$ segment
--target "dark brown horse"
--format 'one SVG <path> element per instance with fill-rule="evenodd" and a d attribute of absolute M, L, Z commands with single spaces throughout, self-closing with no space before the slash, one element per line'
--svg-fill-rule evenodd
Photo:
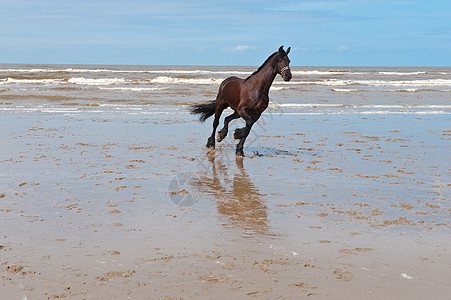
<path fill-rule="evenodd" d="M 214 149 L 215 145 L 215 133 L 219 123 L 220 117 L 224 109 L 231 107 L 235 112 L 231 115 L 226 117 L 224 121 L 224 126 L 218 133 L 217 141 L 220 142 L 227 136 L 228 130 L 228 125 L 231 121 L 240 117 L 244 119 L 246 123 L 245 127 L 236 129 L 234 133 L 234 138 L 240 140 L 236 148 L 236 156 L 244 156 L 243 147 L 245 141 L 253 125 L 260 117 L 264 110 L 268 107 L 269 101 L 269 90 L 277 74 L 281 75 L 284 81 L 289 81 L 292 77 L 289 65 L 290 61 L 287 55 L 290 53 L 290 46 L 285 52 L 282 45 L 278 51 L 274 53 L 251 75 L 247 79 L 242 79 L 234 76 L 226 79 L 221 83 L 216 100 L 208 103 L 195 105 L 190 108 L 191 113 L 200 115 L 199 119 L 203 122 L 208 118 L 214 114 L 215 116 L 212 135 L 208 138 L 207 147 Z"/>

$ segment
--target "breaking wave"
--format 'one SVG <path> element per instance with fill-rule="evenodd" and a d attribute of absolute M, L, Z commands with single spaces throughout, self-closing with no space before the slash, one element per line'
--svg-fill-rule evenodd
<path fill-rule="evenodd" d="M 325 80 L 311 81 L 305 81 L 275 82 L 275 84 L 298 85 L 312 85 L 335 86 L 346 86 L 357 85 L 362 86 L 385 87 L 451 87 L 451 79 L 435 79 L 413 80 L 405 80 L 401 81 L 391 80 L 351 80 L 329 79 L 323 79 Z"/>
<path fill-rule="evenodd" d="M 156 78 L 148 80 L 152 83 L 169 84 L 175 84 L 179 83 L 188 84 L 200 84 L 207 85 L 211 84 L 218 85 L 225 79 L 209 78 L 194 79 L 192 78 L 181 78 L 175 77 L 161 76 Z"/>
<path fill-rule="evenodd" d="M 68 81 L 69 83 L 83 85 L 108 85 L 121 83 L 125 83 L 125 79 L 123 78 L 95 78 L 97 79 L 90 78 L 78 77 L 76 78 L 70 78 Z"/>

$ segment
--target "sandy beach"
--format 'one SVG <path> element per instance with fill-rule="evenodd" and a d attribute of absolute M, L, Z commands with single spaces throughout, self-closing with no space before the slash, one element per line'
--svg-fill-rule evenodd
<path fill-rule="evenodd" d="M 451 300 L 451 1 L 411 1 L 301 0 L 279 1 L 96 1 L 0 1 L 0 300 L 304 300 Z"/>
<path fill-rule="evenodd" d="M 451 291 L 450 186 L 450 115 L 395 114 L 373 115 L 306 115 L 267 113 L 254 128 L 245 147 L 245 159 L 236 158 L 234 152 L 235 142 L 230 135 L 213 151 L 207 152 L 204 147 L 212 123 L 201 124 L 182 107 L 177 112 L 146 114 L 98 114 L 90 108 L 77 114 L 33 113 L 3 113 L 0 122 L 0 202 L 1 293 L 5 299 L 243 299 L 249 298 L 276 299 L 323 298 L 343 299 L 446 299 Z M 236 121 L 230 132 L 243 124 Z"/>

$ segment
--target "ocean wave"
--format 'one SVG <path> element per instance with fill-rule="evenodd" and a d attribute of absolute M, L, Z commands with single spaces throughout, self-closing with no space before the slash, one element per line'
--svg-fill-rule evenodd
<path fill-rule="evenodd" d="M 422 80 L 399 81 L 379 81 L 377 80 L 373 81 L 369 80 L 363 81 L 355 81 L 356 85 L 357 84 L 380 87 L 446 87 L 451 86 L 451 79 L 426 79 Z"/>
<path fill-rule="evenodd" d="M 447 115 L 451 114 L 451 112 L 441 111 L 393 111 L 385 110 L 387 111 L 380 110 L 368 111 L 346 110 L 340 111 L 334 111 L 312 112 L 292 112 L 282 113 L 285 115 Z"/>
<path fill-rule="evenodd" d="M 351 107 L 347 104 L 336 104 L 310 103 L 286 103 L 270 102 L 268 107 L 274 108 L 278 108 L 282 107 L 287 108 L 305 108 L 332 107 Z"/>
<path fill-rule="evenodd" d="M 49 73 L 60 72 L 64 70 L 51 69 L 33 68 L 31 69 L 0 69 L 0 73 L 37 73 L 44 72 Z"/>
<path fill-rule="evenodd" d="M 313 85 L 334 86 L 343 86 L 352 85 L 356 83 L 350 80 L 327 79 L 325 79 L 325 80 L 309 81 L 295 81 L 295 80 L 288 82 L 280 81 L 276 81 L 272 84 L 279 85 L 277 84 L 286 85 Z"/>
<path fill-rule="evenodd" d="M 290 89 L 289 86 L 327 86 L 332 87 L 329 91 L 345 93 L 362 91 L 369 92 L 400 92 L 407 93 L 431 91 L 444 92 L 450 91 L 451 85 L 451 79 L 435 79 L 413 80 L 352 80 L 330 79 L 321 80 L 295 81 L 285 82 L 277 79 L 270 88 L 274 91 L 278 91 Z M 5 87 L 11 86 L 32 85 L 43 85 L 64 87 L 65 86 L 77 85 L 92 86 L 125 85 L 118 89 L 134 91 L 157 90 L 153 88 L 141 87 L 135 85 L 146 85 L 150 84 L 167 85 L 187 84 L 190 85 L 218 85 L 225 79 L 212 77 L 196 78 L 192 78 L 165 76 L 158 76 L 158 77 L 147 79 L 129 79 L 112 77 L 102 78 L 73 77 L 69 78 L 40 78 L 30 79 L 9 77 L 5 79 L 0 79 L 0 86 Z M 380 88 L 371 90 L 365 88 L 361 89 L 357 88 L 359 86 Z M 392 89 L 379 89 L 384 87 Z M 349 87 L 354 86 L 354 88 Z"/>
<path fill-rule="evenodd" d="M 41 85 L 58 85 L 70 83 L 80 85 L 108 85 L 120 83 L 125 83 L 125 79 L 121 78 L 98 78 L 94 79 L 94 78 L 75 77 L 73 78 L 45 79 L 16 79 L 14 78 L 0 79 L 0 85 L 13 85 L 18 84 L 33 85 L 37 84 Z"/>
<path fill-rule="evenodd" d="M 420 75 L 448 75 L 449 73 L 437 71 L 422 71 L 404 72 L 386 71 L 379 71 L 381 72 L 377 72 L 381 75 L 388 75 L 401 76 Z"/>
<path fill-rule="evenodd" d="M 312 85 L 335 86 L 342 86 L 359 85 L 363 86 L 384 87 L 451 87 L 451 79 L 435 79 L 413 80 L 394 81 L 382 80 L 351 80 L 329 79 L 313 81 L 293 81 L 287 82 L 277 81 L 273 84 L 294 85 Z"/>
<path fill-rule="evenodd" d="M 382 72 L 377 72 L 381 75 L 397 75 L 401 76 L 410 75 L 417 75 L 426 74 L 428 73 L 424 71 L 406 72 L 402 72 L 384 71 L 380 71 Z"/>
<path fill-rule="evenodd" d="M 199 70 L 149 70 L 144 72 L 147 72 L 145 73 L 162 74 L 189 74 L 198 75 L 219 74 L 229 74 L 244 75 L 248 75 L 252 74 L 252 72 L 244 71 L 232 71 L 234 70 L 228 71 L 219 71 Z"/>
<path fill-rule="evenodd" d="M 185 70 L 181 69 L 179 70 L 175 69 L 147 70 L 127 70 L 123 69 L 119 70 L 109 69 L 97 69 L 77 68 L 55 69 L 36 68 L 28 69 L 11 68 L 9 69 L 0 69 L 0 73 L 137 73 L 160 74 L 191 74 L 195 75 L 218 74 L 226 74 L 245 75 L 249 75 L 253 72 L 246 71 L 230 70 L 231 71 L 199 70 Z"/>
<path fill-rule="evenodd" d="M 147 88 L 139 87 L 98 87 L 98 89 L 105 90 L 113 90 L 132 91 L 152 91 L 167 90 L 167 88 L 158 87 L 160 88 L 154 87 Z"/>
<path fill-rule="evenodd" d="M 21 69 L 16 68 L 14 69 L 0 69 L 1 73 L 5 72 L 6 73 L 145 73 L 148 71 L 132 70 L 122 70 L 102 69 L 95 69 L 77 68 L 55 69 L 36 68 L 26 69 L 27 68 Z"/>
<path fill-rule="evenodd" d="M 393 89 L 379 89 L 375 90 L 361 89 L 357 89 L 337 88 L 333 88 L 329 91 L 335 92 L 348 93 L 353 92 L 380 93 L 384 93 L 388 92 L 393 93 L 408 93 L 429 92 L 450 92 L 451 90 L 440 89 L 424 88 L 415 88 Z"/>
<path fill-rule="evenodd" d="M 284 103 L 270 102 L 269 107 L 274 108 L 366 108 L 389 109 L 417 108 L 426 109 L 451 109 L 451 105 L 438 105 L 408 104 L 399 105 L 373 104 L 353 104 L 331 103 Z"/>
<path fill-rule="evenodd" d="M 76 78 L 72 78 L 68 79 L 68 82 L 73 84 L 82 85 L 109 85 L 121 83 L 125 83 L 125 79 L 123 78 L 96 78 L 74 77 Z"/>
<path fill-rule="evenodd" d="M 184 107 L 175 109 L 167 106 L 157 107 L 152 106 L 120 105 L 82 104 L 74 102 L 62 106 L 47 105 L 33 106 L 14 106 L 8 105 L 0 106 L 0 113 L 45 113 L 54 114 L 77 115 L 158 115 L 164 114 L 167 115 L 188 115 L 189 111 Z M 316 110 L 308 109 L 304 109 L 277 111 L 277 115 L 370 115 L 389 115 L 393 114 L 402 115 L 450 115 L 451 111 L 447 110 L 439 110 L 433 107 L 424 108 L 420 106 L 415 109 L 407 109 L 403 107 L 396 107 L 396 109 L 382 105 L 375 107 L 368 107 L 364 106 L 354 107 L 344 107 L 338 106 L 331 108 L 324 108 Z"/>
<path fill-rule="evenodd" d="M 38 94 L 28 94 L 24 95 L 10 94 L 0 94 L 0 99 L 9 100 L 19 100 L 38 99 L 43 99 L 51 101 L 63 101 L 72 100 L 76 98 L 62 95 L 58 95 Z"/>
<path fill-rule="evenodd" d="M 210 84 L 214 85 L 218 85 L 225 79 L 209 78 L 202 78 L 198 79 L 186 78 L 171 77 L 165 76 L 160 76 L 158 77 L 153 79 L 149 79 L 150 83 L 167 84 L 175 84 L 179 83 L 188 84 L 197 84 L 210 85 Z"/>
<path fill-rule="evenodd" d="M 289 87 L 279 87 L 271 86 L 270 90 L 274 91 L 278 91 L 290 89 Z"/>
<path fill-rule="evenodd" d="M 190 74 L 197 75 L 220 74 L 251 74 L 251 72 L 239 71 L 220 71 L 198 70 L 184 70 L 180 69 L 180 70 L 175 69 L 175 70 L 171 69 L 151 70 L 124 70 L 102 69 L 84 69 L 72 68 L 68 68 L 63 70 L 59 70 L 59 72 L 63 72 L 86 73 L 131 73 L 154 74 Z M 56 71 L 58 70 L 53 70 Z"/>
<path fill-rule="evenodd" d="M 294 75 L 342 75 L 346 74 L 353 75 L 360 75 L 365 73 L 359 72 L 348 71 L 340 70 L 333 70 L 323 71 L 317 70 L 297 71 L 291 70 L 291 73 Z"/>
<path fill-rule="evenodd" d="M 64 72 L 83 73 L 127 73 L 127 71 L 116 70 L 106 69 L 93 69 L 75 68 L 66 68 L 68 69 L 60 70 L 58 71 L 60 72 Z M 143 71 L 139 71 L 136 70 L 132 71 L 129 72 L 133 73 L 140 73 Z"/>
<path fill-rule="evenodd" d="M 336 88 L 331 88 L 333 89 L 330 89 L 330 91 L 337 92 L 342 92 L 346 93 L 351 92 L 359 92 L 359 90 L 353 89 Z"/>
<path fill-rule="evenodd" d="M 406 89 L 402 89 L 390 90 L 386 90 L 389 92 L 403 92 L 412 93 L 420 91 L 420 89 L 416 88 L 410 88 Z M 434 91 L 429 89 L 428 89 L 427 91 Z M 422 90 L 425 91 L 427 90 Z"/>
<path fill-rule="evenodd" d="M 44 84 L 48 85 L 55 84 L 59 84 L 64 83 L 65 79 L 19 79 L 11 78 L 7 78 L 5 79 L 0 79 L 0 85 L 5 85 L 24 84 Z"/>

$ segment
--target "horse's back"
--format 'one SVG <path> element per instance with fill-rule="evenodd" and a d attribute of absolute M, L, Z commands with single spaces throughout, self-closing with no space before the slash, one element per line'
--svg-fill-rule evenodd
<path fill-rule="evenodd" d="M 225 86 L 232 84 L 241 84 L 244 80 L 241 78 L 234 76 L 233 76 L 226 78 L 221 84 L 221 88 L 225 88 Z"/>

